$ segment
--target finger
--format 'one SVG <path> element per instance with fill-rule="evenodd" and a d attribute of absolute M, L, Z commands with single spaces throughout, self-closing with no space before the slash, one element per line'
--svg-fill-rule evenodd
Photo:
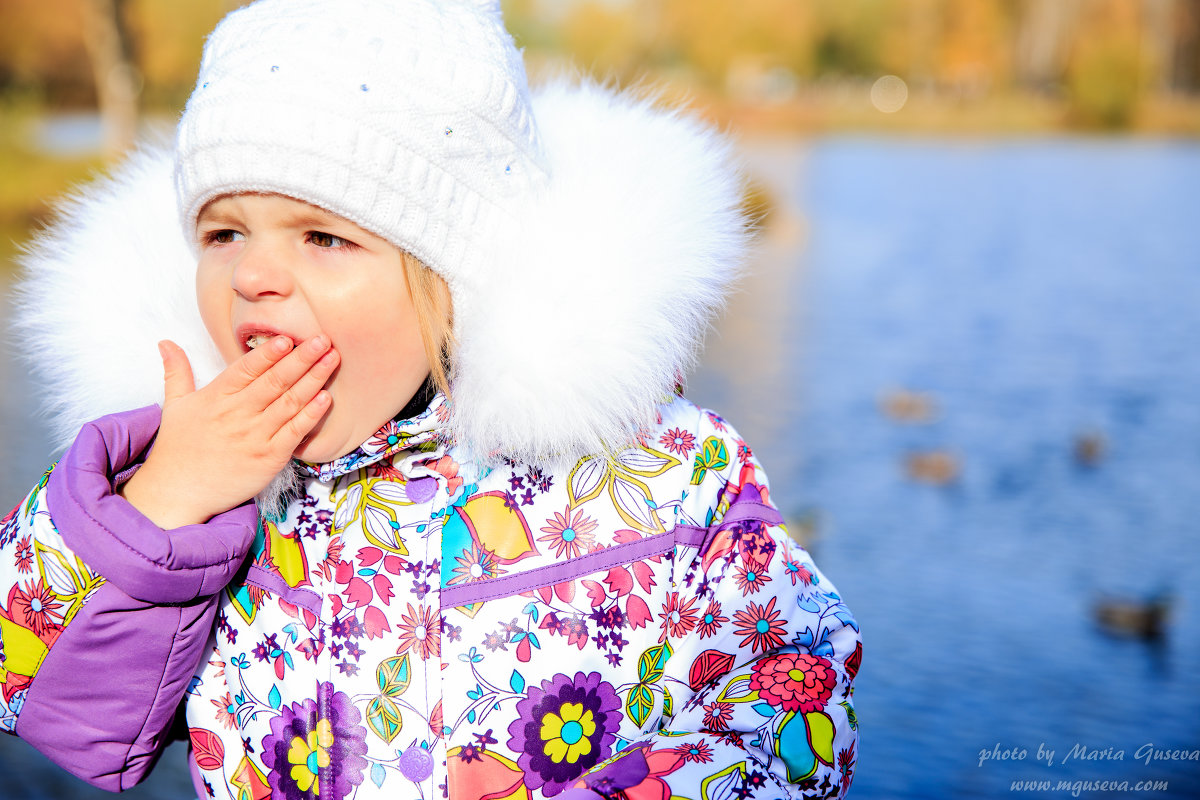
<path fill-rule="evenodd" d="M 164 371 L 164 405 L 180 398 L 195 391 L 195 384 L 190 362 L 185 352 L 176 344 L 169 340 L 163 340 L 158 343 L 159 352 L 162 359 Z"/>
<path fill-rule="evenodd" d="M 284 357 L 272 364 L 270 368 L 257 377 L 248 389 L 249 397 L 253 398 L 254 404 L 261 409 L 267 408 L 287 392 L 318 363 L 330 349 L 331 344 L 327 336 L 319 335 L 295 347 Z"/>
<path fill-rule="evenodd" d="M 239 391 L 250 385 L 269 370 L 293 349 L 292 341 L 287 336 L 274 336 L 270 341 L 251 350 L 235 362 L 220 376 L 229 391 Z"/>
<path fill-rule="evenodd" d="M 322 389 L 296 414 L 289 419 L 280 429 L 273 441 L 292 454 L 300 445 L 306 436 L 317 426 L 330 410 L 332 401 L 330 393 Z"/>
<path fill-rule="evenodd" d="M 277 431 L 304 408 L 323 388 L 340 362 L 340 354 L 334 349 L 326 352 L 303 374 L 264 411 L 264 417 L 273 431 Z M 280 364 L 276 369 L 281 369 L 284 364 Z"/>

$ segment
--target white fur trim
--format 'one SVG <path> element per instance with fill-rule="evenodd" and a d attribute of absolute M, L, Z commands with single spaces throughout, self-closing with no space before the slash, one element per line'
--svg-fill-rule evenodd
<path fill-rule="evenodd" d="M 43 409 L 50 419 L 53 439 L 59 447 L 70 443 L 83 423 L 102 415 L 160 402 L 163 396 L 163 372 L 156 342 L 171 338 L 187 352 L 199 385 L 211 380 L 223 365 L 199 317 L 194 287 L 195 259 L 180 230 L 173 186 L 171 152 L 144 147 L 112 174 L 89 185 L 59 204 L 56 223 L 33 241 L 19 259 L 25 273 L 18 287 L 14 327 L 21 352 L 43 392 Z"/>
<path fill-rule="evenodd" d="M 744 260 L 749 232 L 741 208 L 741 177 L 725 138 L 689 117 L 595 85 L 557 82 L 534 93 L 534 110 L 551 170 L 550 187 L 522 214 L 523 224 L 481 287 L 462 288 L 470 307 L 455 307 L 459 346 L 452 383 L 455 437 L 484 454 L 498 452 L 526 461 L 567 460 L 620 447 L 654 424 L 656 406 L 670 397 L 676 382 L 692 367 L 708 323 Z"/>
<path fill-rule="evenodd" d="M 493 269 L 455 288 L 457 349 L 452 367 L 453 433 L 479 456 L 501 454 L 528 461 L 569 459 L 616 448 L 654 424 L 655 411 L 694 360 L 710 315 L 721 302 L 745 254 L 748 234 L 740 208 L 741 182 L 726 139 L 689 118 L 596 86 L 556 83 L 534 94 L 534 107 L 551 167 L 550 187 L 516 212 L 521 222 L 496 243 Z M 65 445 L 83 423 L 100 415 L 162 401 L 162 369 L 155 342 L 170 337 L 188 352 L 200 386 L 217 374 L 222 364 L 201 323 L 195 302 L 193 253 L 180 232 L 169 153 L 148 149 L 135 154 L 113 177 L 96 182 L 62 205 L 57 224 L 36 240 L 21 259 L 24 268 L 15 325 L 22 350 L 44 390 L 57 441 Z"/>

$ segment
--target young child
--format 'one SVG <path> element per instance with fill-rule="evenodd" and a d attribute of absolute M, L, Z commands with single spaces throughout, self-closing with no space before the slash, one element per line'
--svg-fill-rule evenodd
<path fill-rule="evenodd" d="M 117 791 L 142 779 L 170 738 L 187 734 L 197 795 L 222 798 L 719 798 L 840 797 L 850 785 L 858 742 L 850 689 L 862 654 L 855 623 L 833 588 L 785 531 L 757 461 L 727 422 L 678 396 L 676 386 L 747 245 L 737 174 L 722 138 L 688 118 L 591 85 L 557 84 L 532 93 L 495 1 L 263 0 L 228 16 L 211 36 L 172 151 L 143 151 L 110 180 L 77 198 L 27 259 L 20 329 L 73 444 L 0 527 L 0 723 L 88 782 Z"/>

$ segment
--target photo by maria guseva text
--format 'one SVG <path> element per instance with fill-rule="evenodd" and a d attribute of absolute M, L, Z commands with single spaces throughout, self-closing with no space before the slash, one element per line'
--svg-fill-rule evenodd
<path fill-rule="evenodd" d="M 1135 748 L 1127 759 L 1127 750 L 1116 746 L 1102 747 L 1092 747 L 1077 742 L 1065 752 L 1056 763 L 1056 751 L 1042 742 L 1034 750 L 1018 746 L 1004 747 L 998 742 L 990 749 L 981 749 L 978 754 L 978 765 L 982 767 L 988 761 L 1028 761 L 1042 763 L 1048 767 L 1073 761 L 1120 761 L 1141 762 L 1148 765 L 1156 761 L 1200 761 L 1200 749 L 1177 749 L 1159 748 L 1149 741 Z"/>

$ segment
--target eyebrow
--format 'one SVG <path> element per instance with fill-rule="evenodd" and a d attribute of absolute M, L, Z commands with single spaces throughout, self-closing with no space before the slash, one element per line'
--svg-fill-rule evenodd
<path fill-rule="evenodd" d="M 353 224 L 328 212 L 314 211 L 298 211 L 289 213 L 279 221 L 280 226 L 293 228 L 332 227 L 343 224 Z M 210 225 L 227 225 L 237 223 L 244 223 L 244 215 L 221 210 L 204 209 L 199 215 L 196 223 Z"/>
<path fill-rule="evenodd" d="M 348 221 L 329 213 L 317 211 L 309 211 L 301 212 L 297 211 L 289 214 L 282 219 L 281 224 L 286 227 L 302 228 L 333 226 L 349 222 Z"/>
<path fill-rule="evenodd" d="M 204 224 L 215 224 L 215 225 L 228 224 L 237 221 L 238 217 L 229 213 L 214 211 L 209 207 L 205 206 L 197 216 L 197 225 Z"/>

